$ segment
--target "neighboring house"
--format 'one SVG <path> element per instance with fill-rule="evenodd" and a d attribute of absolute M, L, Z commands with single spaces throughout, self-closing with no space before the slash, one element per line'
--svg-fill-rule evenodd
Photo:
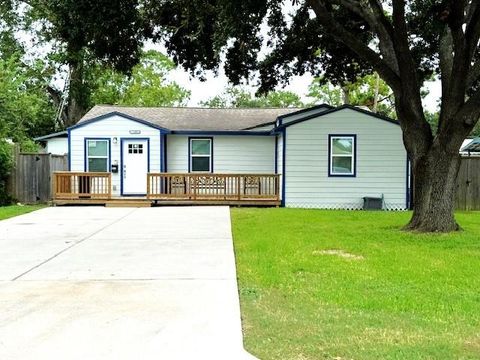
<path fill-rule="evenodd" d="M 35 138 L 34 140 L 40 143 L 46 153 L 50 153 L 54 155 L 64 155 L 68 153 L 68 134 L 66 130 L 59 132 Z"/>
<path fill-rule="evenodd" d="M 396 121 L 351 106 L 331 107 L 326 104 L 306 109 L 216 109 L 194 108 L 141 108 L 110 106 L 95 106 L 74 126 L 68 129 L 69 166 L 73 176 L 67 181 L 57 178 L 57 198 L 70 199 L 81 199 L 85 193 L 97 199 L 103 196 L 124 198 L 132 196 L 158 200 L 222 200 L 232 202 L 236 200 L 265 200 L 269 195 L 283 206 L 336 209 L 362 209 L 364 197 L 383 198 L 384 208 L 397 210 L 410 208 L 410 186 L 409 166 L 400 128 Z M 99 172 L 107 174 L 101 179 L 93 179 Z M 89 172 L 97 173 L 86 180 Z"/>
<path fill-rule="evenodd" d="M 480 156 L 480 137 L 479 137 L 471 139 L 467 139 L 464 141 L 460 150 L 460 154 L 463 156 Z"/>

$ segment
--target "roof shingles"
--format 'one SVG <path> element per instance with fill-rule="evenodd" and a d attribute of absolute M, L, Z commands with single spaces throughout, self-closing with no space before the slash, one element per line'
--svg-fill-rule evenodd
<path fill-rule="evenodd" d="M 170 107 L 130 107 L 106 105 L 96 105 L 78 122 L 80 123 L 104 115 L 114 112 L 120 113 L 146 121 L 163 128 L 175 131 L 187 130 L 196 131 L 234 131 L 243 130 L 274 121 L 279 116 L 300 110 L 297 108 L 260 108 L 256 109 L 248 108 L 236 108 L 220 109 L 204 108 Z"/>

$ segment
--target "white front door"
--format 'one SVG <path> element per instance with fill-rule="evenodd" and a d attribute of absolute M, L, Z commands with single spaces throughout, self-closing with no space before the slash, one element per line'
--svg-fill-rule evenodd
<path fill-rule="evenodd" d="M 122 170 L 121 174 L 122 178 L 122 195 L 145 195 L 147 190 L 147 175 L 149 167 L 148 160 L 149 162 L 149 145 L 147 139 L 122 139 Z"/>

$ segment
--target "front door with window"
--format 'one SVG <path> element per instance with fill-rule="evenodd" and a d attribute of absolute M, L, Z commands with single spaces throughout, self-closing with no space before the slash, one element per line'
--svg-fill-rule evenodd
<path fill-rule="evenodd" d="M 148 160 L 149 146 L 147 139 L 122 139 L 122 170 L 121 174 L 122 178 L 122 195 L 145 195 L 147 190 L 147 174 L 149 170 Z"/>

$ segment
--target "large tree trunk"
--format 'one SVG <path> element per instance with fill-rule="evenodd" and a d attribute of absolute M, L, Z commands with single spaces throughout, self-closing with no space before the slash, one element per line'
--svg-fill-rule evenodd
<path fill-rule="evenodd" d="M 68 127 L 76 124 L 80 119 L 88 111 L 88 100 L 90 89 L 84 84 L 84 70 L 83 59 L 76 63 L 73 62 L 69 64 L 70 68 L 70 77 L 69 96 L 65 112 L 65 125 Z"/>
<path fill-rule="evenodd" d="M 423 232 L 447 232 L 459 230 L 459 226 L 455 220 L 454 216 L 456 189 L 456 180 L 460 164 L 460 158 L 458 152 L 454 153 L 448 153 L 438 145 L 433 145 L 426 155 L 418 159 L 413 159 L 414 192 L 413 207 L 413 214 L 410 221 L 404 229 Z"/>
<path fill-rule="evenodd" d="M 459 230 L 459 226 L 454 217 L 457 175 L 460 167 L 460 161 L 459 150 L 463 140 L 468 133 L 468 129 L 461 126 L 447 126 L 454 121 L 446 122 L 442 117 L 437 134 L 433 136 L 430 126 L 425 120 L 421 103 L 413 101 L 409 94 L 402 94 L 396 96 L 397 114 L 401 120 L 404 141 L 409 157 L 412 162 L 412 169 L 414 182 L 413 213 L 411 220 L 405 227 L 406 230 L 425 232 L 449 232 Z M 455 110 L 443 106 L 441 117 L 449 116 Z"/>

